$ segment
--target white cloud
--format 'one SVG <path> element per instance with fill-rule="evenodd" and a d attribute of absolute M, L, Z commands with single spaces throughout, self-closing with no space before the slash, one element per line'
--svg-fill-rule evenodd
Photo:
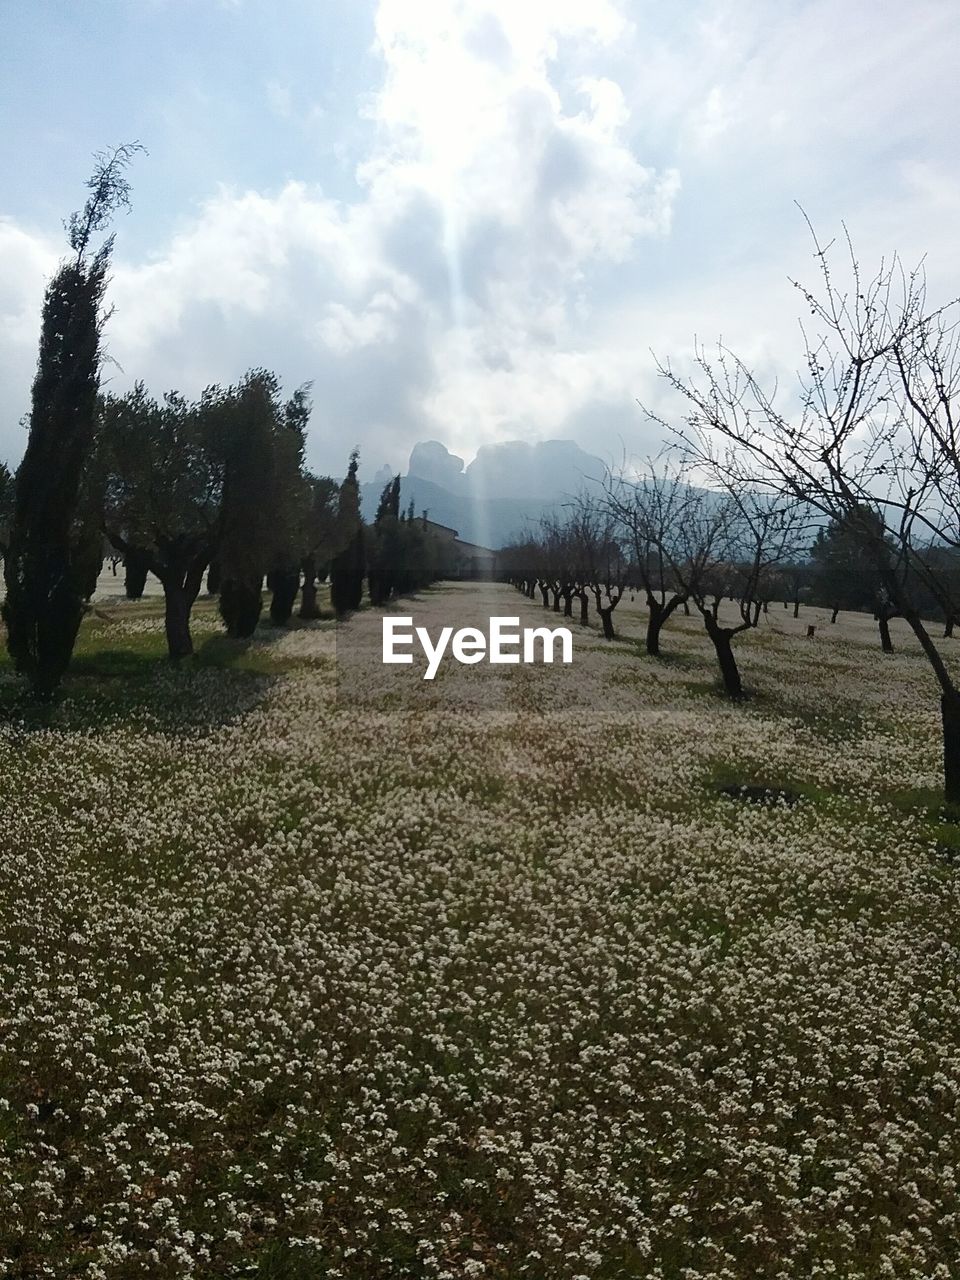
<path fill-rule="evenodd" d="M 806 0 L 775 6 L 756 0 L 707 0 L 681 7 L 599 0 L 380 0 L 374 23 L 383 79 L 363 100 L 370 148 L 351 157 L 359 189 L 355 199 L 331 199 L 320 184 L 282 180 L 270 191 L 219 189 L 152 258 L 134 262 L 123 257 L 122 226 L 111 292 L 110 350 L 130 378 L 196 393 L 209 380 L 233 380 L 251 363 L 272 363 L 290 384 L 313 377 L 317 407 L 312 460 L 336 469 L 357 440 L 372 471 L 385 457 L 398 464 L 416 439 L 437 438 L 468 458 L 480 444 L 515 435 L 543 438 L 575 430 L 582 445 L 613 453 L 625 426 L 640 416 L 633 399 L 656 397 L 649 350 L 688 352 L 695 331 L 708 340 L 720 332 L 772 369 L 794 367 L 796 303 L 785 277 L 803 273 L 811 261 L 797 198 L 829 237 L 846 216 L 866 262 L 897 246 L 909 260 L 930 249 L 930 269 L 948 290 L 960 283 L 960 250 L 954 232 L 960 192 L 953 174 L 951 124 L 960 96 L 950 60 L 954 8 L 940 0 L 920 0 L 908 13 L 886 2 Z M 13 421 L 24 410 L 35 353 L 41 287 L 58 255 L 45 238 L 8 221 L 0 224 L 0 321 Z M 262 86 L 266 129 L 302 127 L 309 90 L 276 81 Z"/>

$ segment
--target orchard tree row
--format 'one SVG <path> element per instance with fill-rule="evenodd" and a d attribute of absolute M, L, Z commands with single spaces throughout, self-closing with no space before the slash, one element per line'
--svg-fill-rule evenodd
<path fill-rule="evenodd" d="M 679 605 L 699 611 L 716 650 L 726 690 L 735 697 L 742 692 L 730 645 L 737 634 L 754 626 L 781 579 L 790 583 L 796 603 L 804 591 L 832 609 L 873 607 L 885 650 L 891 649 L 889 618 L 901 617 L 915 637 L 939 688 L 946 799 L 960 805 L 960 672 L 948 642 L 960 613 L 960 299 L 931 303 L 922 271 L 908 272 L 895 257 L 871 277 L 864 275 L 849 242 L 842 270 L 814 236 L 818 281 L 814 288 L 797 285 L 807 315 L 801 327 L 803 358 L 794 388 L 767 382 L 742 358 L 721 344 L 711 356 L 698 345 L 689 372 L 662 361 L 658 371 L 680 406 L 679 423 L 649 415 L 675 443 L 676 464 L 614 477 L 560 529 L 547 529 L 534 546 L 512 548 L 514 579 L 522 589 L 554 593 L 554 601 L 592 594 L 606 635 L 612 635 L 612 612 L 628 585 L 644 591 L 650 611 L 647 651 L 657 654 L 661 624 Z M 740 617 L 731 624 L 720 619 L 719 600 L 730 596 Z"/>
<path fill-rule="evenodd" d="M 655 465 L 639 476 L 609 475 L 601 492 L 582 495 L 566 520 L 545 521 L 539 536 L 504 550 L 506 577 L 532 599 L 539 593 L 544 605 L 572 617 L 574 600 L 579 602 L 579 620 L 587 625 L 592 601 L 605 639 L 615 639 L 614 612 L 626 592 L 642 594 L 648 609 L 645 645 L 648 655 L 660 656 L 662 629 L 677 609 L 697 612 L 713 645 L 726 694 L 739 699 L 744 692 L 734 650 L 736 637 L 755 627 L 783 580 L 783 567 L 795 559 L 803 543 L 805 514 L 796 503 L 786 503 L 736 489 L 714 492 L 690 485 L 676 467 Z M 725 599 L 734 607 L 732 619 L 719 611 Z"/>
<path fill-rule="evenodd" d="M 167 650 L 175 662 L 193 653 L 190 615 L 205 578 L 231 638 L 252 636 L 262 613 L 264 580 L 271 593 L 270 618 L 280 626 L 289 619 L 300 595 L 299 616 L 317 618 L 317 583 L 329 577 L 331 604 L 339 617 L 360 607 L 367 582 L 373 604 L 427 585 L 443 569 L 435 542 L 411 511 L 400 513 L 399 476 L 386 486 L 373 526 L 366 528 L 361 515 L 357 451 L 342 482 L 310 473 L 303 463 L 311 408 L 309 384 L 284 399 L 276 376 L 264 368 L 251 369 L 235 386 L 211 386 L 194 402 L 174 391 L 156 401 L 140 383 L 126 395 L 102 394 L 100 383 L 105 290 L 114 237 L 93 243 L 117 209 L 130 204 L 126 168 L 140 147 L 134 143 L 98 158 L 84 209 L 67 223 L 70 253 L 46 289 L 25 454 L 15 476 L 0 467 L 0 521 L 6 592 L 3 608 L 9 653 L 39 699 L 50 699 L 67 669 L 87 602 L 95 590 L 105 551 L 123 557 L 128 596 L 141 595 L 148 572 L 154 574 L 164 589 Z"/>

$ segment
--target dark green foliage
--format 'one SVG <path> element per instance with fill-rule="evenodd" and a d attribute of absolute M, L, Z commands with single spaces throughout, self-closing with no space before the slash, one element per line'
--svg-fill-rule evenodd
<path fill-rule="evenodd" d="M 370 549 L 369 589 L 372 604 L 382 606 L 395 596 L 412 594 L 444 576 L 453 576 L 455 572 L 453 545 L 444 544 L 430 528 L 425 516 L 420 518 L 414 515 L 412 502 L 405 514 L 399 512 L 400 480 L 399 475 L 386 486 L 382 494 L 373 527 Z"/>
<path fill-rule="evenodd" d="M 14 478 L 6 464 L 0 462 L 0 556 L 6 557 L 8 551 L 10 532 L 13 515 L 15 488 Z"/>
<path fill-rule="evenodd" d="M 400 478 L 399 473 L 383 490 L 374 523 L 379 526 L 389 518 L 399 522 L 400 512 Z"/>
<path fill-rule="evenodd" d="M 95 592 L 103 564 L 106 547 L 103 531 L 103 517 L 106 483 L 104 447 L 98 412 L 96 438 L 81 481 L 71 537 L 77 584 L 85 602 L 89 602 Z"/>
<path fill-rule="evenodd" d="M 215 447 L 220 437 L 218 415 L 222 393 L 212 388 L 193 406 L 171 391 L 161 405 L 147 396 L 141 383 L 125 397 L 107 397 L 102 408 L 106 478 L 105 527 L 110 542 L 129 560 L 142 559 L 164 586 L 167 645 L 170 657 L 175 661 L 194 653 L 188 620 L 216 539 L 222 484 L 222 468 Z"/>
<path fill-rule="evenodd" d="M 301 563 L 303 578 L 300 618 L 309 619 L 318 617 L 316 601 L 318 579 L 322 580 L 328 575 L 331 559 L 337 547 L 339 485 L 330 477 L 320 477 L 307 473 L 305 478 L 307 493 L 303 538 L 303 555 Z"/>
<path fill-rule="evenodd" d="M 428 534 L 423 521 L 408 512 L 407 518 L 399 523 L 399 562 L 397 566 L 395 580 L 396 590 L 399 595 L 410 594 L 427 585 L 435 579 L 436 540 Z"/>
<path fill-rule="evenodd" d="M 71 537 L 82 475 L 93 441 L 99 378 L 99 337 L 108 255 L 102 251 L 91 263 L 73 260 L 60 268 L 48 288 L 44 302 L 38 370 L 34 384 L 27 449 L 17 474 L 14 514 L 5 569 L 7 596 L 2 612 L 8 631 L 7 645 L 17 671 L 27 675 L 38 697 L 50 698 L 67 668 L 83 612 L 84 582 Z"/>
<path fill-rule="evenodd" d="M 271 615 L 278 624 L 288 620 L 299 583 L 299 564 L 309 497 L 302 471 L 306 424 L 311 409 L 307 386 L 300 388 L 284 406 L 280 401 L 278 379 L 263 368 L 250 371 L 242 383 L 225 394 L 220 407 L 224 478 L 218 550 L 221 575 L 220 611 L 230 635 L 239 639 L 253 634 L 262 608 L 261 593 L 264 575 L 287 584 L 273 602 Z M 290 580 L 295 579 L 291 595 Z"/>
<path fill-rule="evenodd" d="M 337 537 L 339 549 L 332 559 L 330 572 L 331 600 L 336 613 L 341 616 L 359 608 L 362 600 L 366 563 L 364 528 L 360 513 L 359 489 L 357 478 L 359 456 L 356 449 L 351 456 L 347 475 L 340 487 L 337 518 Z"/>
<path fill-rule="evenodd" d="M 274 433 L 278 412 L 278 385 L 275 376 L 262 369 L 251 370 L 239 386 L 228 390 L 221 402 L 223 461 L 223 490 L 218 543 L 221 572 L 220 612 L 230 637 L 243 638 L 252 635 L 261 614 L 263 578 L 269 566 L 269 545 L 275 513 L 273 502 L 275 483 Z"/>
<path fill-rule="evenodd" d="M 17 671 L 28 676 L 36 696 L 45 701 L 53 695 L 68 665 L 84 609 L 84 600 L 93 590 L 100 536 L 92 506 L 97 493 L 86 472 L 95 440 L 99 385 L 102 306 L 113 239 L 109 238 L 91 256 L 90 239 L 105 226 L 115 208 L 129 203 L 129 188 L 122 173 L 138 146 L 119 147 L 110 157 L 98 156 L 84 210 L 71 216 L 67 229 L 73 256 L 61 265 L 47 288 L 43 306 L 38 367 L 33 387 L 27 447 L 17 474 L 13 517 L 5 562 L 6 598 L 3 608 L 8 648 Z"/>
<path fill-rule="evenodd" d="M 371 603 L 377 607 L 388 602 L 398 590 L 402 572 L 402 550 L 400 512 L 400 478 L 398 474 L 383 490 L 375 519 L 370 549 L 369 578 L 369 591 Z"/>
<path fill-rule="evenodd" d="M 296 390 L 284 407 L 281 427 L 276 434 L 275 446 L 273 507 L 275 515 L 272 531 L 272 543 L 267 583 L 271 593 L 270 617 L 274 625 L 284 625 L 290 618 L 300 585 L 301 563 L 311 535 L 309 529 L 313 495 L 310 482 L 303 470 L 307 426 L 312 409 L 308 383 Z"/>
<path fill-rule="evenodd" d="M 827 607 L 849 610 L 874 610 L 881 584 L 876 549 L 883 539 L 883 530 L 878 516 L 868 508 L 864 508 L 842 519 L 833 519 L 826 528 L 821 528 L 811 549 L 813 597 L 815 601 Z"/>

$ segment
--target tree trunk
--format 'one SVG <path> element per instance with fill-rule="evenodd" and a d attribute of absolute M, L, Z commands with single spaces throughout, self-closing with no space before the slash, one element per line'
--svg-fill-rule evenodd
<path fill-rule="evenodd" d="M 952 616 L 948 616 L 946 619 L 943 638 L 952 638 L 954 633 L 955 620 Z"/>
<path fill-rule="evenodd" d="M 553 590 L 553 601 L 552 608 L 555 613 L 560 613 L 560 604 L 561 596 L 559 590 Z"/>
<path fill-rule="evenodd" d="M 837 606 L 832 609 L 831 624 L 836 624 L 837 618 L 839 611 L 839 606 Z"/>
<path fill-rule="evenodd" d="M 885 653 L 894 653 L 894 648 L 890 633 L 888 617 L 881 613 L 878 618 L 878 624 L 882 650 Z"/>
<path fill-rule="evenodd" d="M 947 801 L 954 804 L 960 803 L 960 696 L 943 694 L 941 700 L 944 753 L 944 794 Z"/>
<path fill-rule="evenodd" d="M 612 640 L 616 637 L 612 621 L 613 606 L 606 607 L 598 607 L 598 612 L 601 620 L 602 628 L 602 632 L 605 639 Z"/>
<path fill-rule="evenodd" d="M 218 560 L 212 560 L 209 566 L 207 574 L 207 594 L 214 595 L 218 594 L 220 589 L 221 575 L 220 566 Z"/>
<path fill-rule="evenodd" d="M 543 607 L 548 609 L 549 605 L 549 592 L 547 587 L 540 584 L 539 589 L 541 594 Z"/>
<path fill-rule="evenodd" d="M 799 599 L 795 599 L 794 603 L 793 616 L 796 620 L 799 616 L 799 610 L 800 604 Z"/>
<path fill-rule="evenodd" d="M 148 553 L 138 548 L 131 547 L 127 552 L 124 558 L 124 587 L 126 599 L 137 600 L 143 597 L 148 570 L 149 557 Z"/>
<path fill-rule="evenodd" d="M 663 607 L 654 599 L 648 597 L 647 602 L 649 610 L 645 644 L 646 653 L 651 656 L 660 656 L 659 638 L 662 627 L 666 619 Z"/>
<path fill-rule="evenodd" d="M 192 656 L 194 651 L 189 626 L 192 607 L 200 590 L 207 562 L 205 557 L 197 557 L 192 560 L 177 563 L 163 571 L 157 573 L 163 586 L 165 601 L 165 628 L 169 658 L 175 663 L 186 657 Z"/>
<path fill-rule="evenodd" d="M 705 619 L 706 628 L 714 646 L 726 694 L 733 700 L 740 700 L 743 695 L 742 683 L 732 646 L 732 634 L 729 629 L 719 626 L 714 618 L 708 615 Z"/>
<path fill-rule="evenodd" d="M 262 575 L 255 571 L 242 576 L 226 576 L 221 583 L 219 612 L 226 626 L 227 634 L 234 639 L 248 639 L 254 634 L 262 612 Z"/>
<path fill-rule="evenodd" d="M 276 570 L 268 576 L 268 585 L 271 591 L 270 618 L 274 625 L 284 625 L 290 618 L 300 585 L 300 572 L 298 567 Z"/>
<path fill-rule="evenodd" d="M 175 664 L 194 653 L 189 626 L 190 606 L 185 589 L 179 582 L 164 580 L 165 612 L 165 630 L 169 657 Z"/>
<path fill-rule="evenodd" d="M 649 612 L 645 645 L 647 654 L 651 656 L 660 656 L 659 642 L 661 631 L 674 611 L 682 605 L 689 615 L 689 608 L 687 600 L 679 596 L 674 596 L 662 605 L 654 596 L 647 594 L 646 601 Z"/>
<path fill-rule="evenodd" d="M 691 616 L 689 604 L 685 599 L 683 605 L 684 613 L 687 617 Z"/>
<path fill-rule="evenodd" d="M 585 592 L 579 596 L 580 602 L 580 624 L 584 626 L 589 625 L 589 601 Z"/>
<path fill-rule="evenodd" d="M 572 617 L 572 594 L 568 590 L 563 597 L 564 603 L 563 616 L 567 618 Z"/>
<path fill-rule="evenodd" d="M 316 560 L 312 555 L 304 558 L 302 562 L 303 580 L 301 591 L 301 603 L 299 611 L 300 618 L 309 620 L 319 617 L 316 603 L 317 593 L 317 571 Z"/>

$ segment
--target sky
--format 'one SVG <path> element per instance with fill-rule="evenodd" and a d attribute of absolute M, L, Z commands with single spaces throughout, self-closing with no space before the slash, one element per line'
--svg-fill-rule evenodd
<path fill-rule="evenodd" d="M 94 152 L 137 138 L 148 150 L 132 164 L 133 210 L 117 218 L 102 383 L 118 393 L 140 378 L 154 394 L 236 381 L 251 365 L 274 368 L 288 390 L 311 380 L 315 407 L 307 454 L 313 468 L 339 475 L 356 444 L 368 479 L 384 464 L 403 471 L 414 443 L 436 439 L 469 461 L 481 445 L 508 440 L 571 439 L 606 460 L 655 451 L 658 433 L 637 402 L 673 413 L 653 357 L 689 362 L 695 341 L 722 338 L 766 376 L 788 384 L 801 359 L 798 295 L 790 280 L 814 281 L 813 245 L 800 206 L 825 242 L 848 228 L 865 269 L 897 251 L 909 266 L 924 256 L 932 296 L 941 301 L 960 293 L 959 9 L 954 0 L 658 0 L 83 0 L 0 0 L 0 456 L 14 464 L 22 453 L 44 286 L 66 248 L 62 220 L 82 203 Z"/>

